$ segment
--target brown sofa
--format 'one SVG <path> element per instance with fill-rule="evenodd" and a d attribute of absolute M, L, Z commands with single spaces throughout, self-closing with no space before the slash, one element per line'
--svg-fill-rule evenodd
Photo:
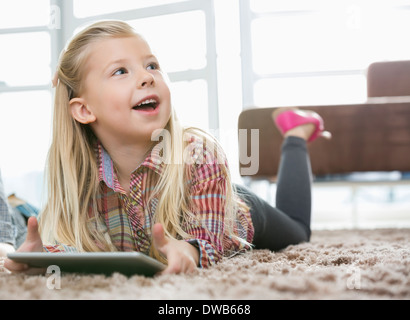
<path fill-rule="evenodd" d="M 410 172 L 410 61 L 395 61 L 393 62 L 378 62 L 369 66 L 367 75 L 368 83 L 368 102 L 361 104 L 314 106 L 298 106 L 298 108 L 317 111 L 324 119 L 326 129 L 333 134 L 332 140 L 318 139 L 309 146 L 313 174 L 317 177 L 339 177 L 347 174 L 361 172 L 387 172 L 396 171 L 402 173 Z M 249 175 L 250 179 L 264 179 L 275 180 L 279 163 L 282 138 L 272 121 L 271 114 L 275 108 L 254 108 L 245 110 L 239 115 L 238 129 L 247 129 L 248 139 L 239 143 L 239 152 L 251 155 L 251 144 L 245 142 L 250 141 L 251 129 L 259 129 L 259 169 L 256 174 Z M 241 172 L 249 165 L 240 162 Z"/>

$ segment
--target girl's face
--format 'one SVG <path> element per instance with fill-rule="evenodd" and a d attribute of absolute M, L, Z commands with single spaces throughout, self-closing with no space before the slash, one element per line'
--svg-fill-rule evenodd
<path fill-rule="evenodd" d="M 78 98 L 71 100 L 71 110 L 74 118 L 83 123 L 89 123 L 97 137 L 105 144 L 123 144 L 148 143 L 154 130 L 164 128 L 170 118 L 171 112 L 171 101 L 169 87 L 156 59 L 145 40 L 138 36 L 107 39 L 91 45 L 85 69 L 85 77 L 83 94 Z"/>

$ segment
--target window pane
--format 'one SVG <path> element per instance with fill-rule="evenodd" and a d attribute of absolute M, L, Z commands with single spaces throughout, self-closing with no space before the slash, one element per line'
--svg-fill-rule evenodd
<path fill-rule="evenodd" d="M 7 1 L 0 1 L 0 28 L 15 28 L 35 26 L 45 26 L 49 24 L 50 16 L 50 0 L 9 0 Z"/>
<path fill-rule="evenodd" d="M 408 58 L 410 54 L 410 43 L 402 40 L 407 38 L 407 32 L 410 28 L 410 11 L 396 9 L 389 6 L 375 4 L 371 7 L 365 6 L 341 6 L 337 10 L 333 8 L 302 15 L 283 15 L 260 18 L 255 20 L 252 26 L 254 69 L 259 74 L 273 73 L 334 70 L 365 69 L 371 62 L 400 58 Z"/>
<path fill-rule="evenodd" d="M 9 86 L 40 85 L 49 83 L 51 78 L 50 59 L 51 61 L 50 37 L 48 33 L 43 32 L 37 33 L 7 34 L 0 35 L 0 82 L 4 82 Z"/>
<path fill-rule="evenodd" d="M 410 0 L 384 0 L 380 1 L 368 0 L 334 0 L 330 1 L 326 0 L 289 0 L 283 1 L 261 0 L 250 0 L 251 10 L 257 13 L 271 13 L 284 12 L 311 11 L 329 9 L 339 9 L 343 7 L 361 6 L 360 7 L 366 6 L 370 8 L 379 5 L 387 5 L 391 7 L 397 7 L 397 8 L 410 5 Z"/>
<path fill-rule="evenodd" d="M 377 38 L 376 34 L 380 33 L 383 35 L 381 39 L 377 40 L 383 43 L 377 47 L 380 51 L 378 61 L 387 60 L 410 60 L 410 41 L 403 41 L 406 34 L 406 30 L 410 30 L 410 6 L 408 10 L 393 10 L 390 12 L 391 18 L 388 23 L 388 31 L 381 24 L 374 21 L 373 27 L 379 27 L 373 36 L 374 43 Z"/>
<path fill-rule="evenodd" d="M 251 7 L 252 11 L 259 13 L 287 11 L 295 11 L 314 10 L 319 8 L 323 8 L 323 6 L 335 5 L 335 1 L 321 0 L 308 0 L 310 1 L 302 0 L 290 0 L 282 1 L 260 0 L 250 0 Z"/>
<path fill-rule="evenodd" d="M 20 175 L 35 171 L 43 171 L 48 150 L 51 130 L 51 94 L 47 91 L 40 91 L 38 92 L 0 93 L 0 146 L 1 158 L 0 167 L 4 176 Z"/>
<path fill-rule="evenodd" d="M 367 96 L 366 85 L 366 79 L 364 75 L 362 76 L 349 76 L 315 77 L 290 78 L 272 79 L 267 79 L 256 82 L 255 87 L 255 101 L 256 105 L 261 107 L 282 106 L 311 105 L 361 103 L 365 101 Z"/>
<path fill-rule="evenodd" d="M 131 0 L 118 0 L 114 1 L 110 0 L 74 0 L 74 12 L 75 16 L 80 17 L 85 17 L 89 16 L 105 14 L 109 13 L 142 8 L 174 3 L 188 1 L 186 0 L 137 0 L 139 1 Z"/>
<path fill-rule="evenodd" d="M 166 72 L 170 72 L 194 69 L 200 69 L 206 67 L 206 39 L 205 16 L 202 11 L 193 11 L 190 12 L 129 21 L 130 24 L 147 40 L 153 51 L 157 56 L 162 67 Z"/>
<path fill-rule="evenodd" d="M 208 118 L 209 120 L 208 110 L 207 83 L 203 80 L 196 80 L 189 82 L 175 82 L 171 84 L 172 103 L 179 119 L 183 126 L 191 126 L 198 127 L 204 130 L 209 130 Z"/>

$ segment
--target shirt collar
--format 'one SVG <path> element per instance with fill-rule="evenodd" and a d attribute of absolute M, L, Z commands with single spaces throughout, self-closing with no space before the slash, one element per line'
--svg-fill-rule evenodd
<path fill-rule="evenodd" d="M 104 181 L 106 185 L 112 189 L 114 189 L 117 181 L 117 176 L 114 168 L 114 164 L 110 156 L 103 146 L 100 141 L 98 141 L 96 150 L 99 167 L 99 182 Z M 164 163 L 162 158 L 160 154 L 161 151 L 160 144 L 156 144 L 149 154 L 139 167 L 134 170 L 134 173 L 144 167 L 152 170 L 161 176 L 163 169 Z"/>

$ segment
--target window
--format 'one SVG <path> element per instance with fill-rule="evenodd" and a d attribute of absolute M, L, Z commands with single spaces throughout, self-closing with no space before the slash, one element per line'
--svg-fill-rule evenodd
<path fill-rule="evenodd" d="M 29 27 L 35 27 L 46 26 L 49 24 L 50 14 L 50 0 L 38 0 L 34 1 L 30 0 L 16 0 L 12 1 L 0 1 L 0 29 L 20 28 Z"/>
<path fill-rule="evenodd" d="M 346 1 L 340 0 L 330 2 L 323 0 L 304 1 L 300 0 L 282 1 L 244 0 L 241 4 L 241 22 L 243 30 L 243 46 L 245 57 L 243 64 L 244 74 L 243 81 L 245 105 L 276 106 L 302 104 L 333 104 L 363 102 L 366 98 L 366 69 L 372 62 L 388 60 L 408 59 L 410 54 L 410 44 L 405 40 L 406 32 L 410 27 L 410 1 L 380 1 L 376 2 L 367 0 Z"/>
<path fill-rule="evenodd" d="M 173 106 L 176 111 L 179 121 L 185 126 L 193 126 L 205 129 L 209 129 L 208 124 L 209 120 L 208 107 L 208 97 L 207 95 L 208 89 L 206 81 L 202 80 L 195 80 L 193 81 L 183 81 L 173 82 L 170 89 L 172 94 L 172 102 Z"/>
<path fill-rule="evenodd" d="M 51 95 L 49 91 L 39 91 L 29 91 L 4 93 L 0 95 L 0 137 L 0 150 L 2 150 L 2 161 L 1 165 L 2 173 L 5 177 L 20 176 L 29 173 L 43 170 L 50 141 L 51 107 Z"/>
<path fill-rule="evenodd" d="M 49 25 L 52 12 L 52 7 L 49 0 L 18 0 L 14 1 L 1 1 L 0 6 L 0 136 L 0 167 L 7 194 L 13 192 L 35 205 L 40 207 L 42 190 L 42 177 L 50 140 L 51 116 L 52 97 L 50 84 L 52 59 L 52 29 Z"/>
<path fill-rule="evenodd" d="M 175 3 L 187 1 L 188 0 L 137 0 L 139 1 L 131 0 L 123 0 L 119 1 L 105 0 L 74 0 L 74 15 L 79 18 L 115 13 L 116 12 L 127 11 L 135 9 L 139 9 L 146 8 Z"/>
<path fill-rule="evenodd" d="M 13 87 L 36 85 L 46 85 L 50 82 L 51 76 L 51 70 L 50 66 L 51 60 L 51 50 L 50 35 L 46 32 L 26 32 L 22 33 L 12 33 L 0 34 L 0 45 L 1 49 L 0 68 L 1 72 L 0 79 L 4 86 Z"/>

